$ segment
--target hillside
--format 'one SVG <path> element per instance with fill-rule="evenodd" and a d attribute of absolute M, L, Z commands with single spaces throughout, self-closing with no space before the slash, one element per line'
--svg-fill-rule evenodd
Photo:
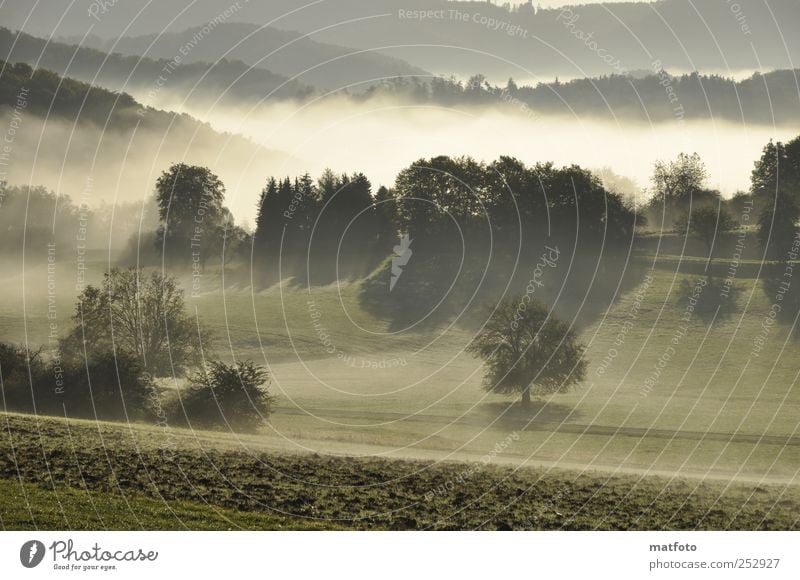
<path fill-rule="evenodd" d="M 311 88 L 299 82 L 261 68 L 252 68 L 240 61 L 224 60 L 214 63 L 183 63 L 179 52 L 166 59 L 156 59 L 110 54 L 91 48 L 51 41 L 0 27 L 0 55 L 9 62 L 22 62 L 95 85 L 118 91 L 136 92 L 154 97 L 161 93 L 169 93 L 190 101 L 205 103 L 227 98 L 237 101 L 256 101 L 266 97 L 277 100 L 303 98 L 312 93 Z"/>
<path fill-rule="evenodd" d="M 800 122 L 800 69 L 757 73 L 739 81 L 719 75 L 689 74 L 671 74 L 667 71 L 644 71 L 638 74 L 613 74 L 601 77 L 576 79 L 565 82 L 544 82 L 533 85 L 516 84 L 512 79 L 504 85 L 492 85 L 481 75 L 472 76 L 471 82 L 464 83 L 448 79 L 392 79 L 368 90 L 368 95 L 393 95 L 413 102 L 426 101 L 450 107 L 467 106 L 504 107 L 508 110 L 520 112 L 534 119 L 551 116 L 603 119 L 610 122 L 663 123 L 686 123 L 699 120 L 722 121 L 770 126 L 793 126 Z"/>
<path fill-rule="evenodd" d="M 170 59 L 181 52 L 181 47 L 194 46 L 183 61 L 189 63 L 215 63 L 222 59 L 235 60 L 285 76 L 316 87 L 334 89 L 355 85 L 354 90 L 363 90 L 363 84 L 375 79 L 397 76 L 429 75 L 426 71 L 377 52 L 357 50 L 319 42 L 295 32 L 245 23 L 221 23 L 202 42 L 192 43 L 193 39 L 202 35 L 202 28 L 196 27 L 181 31 L 106 40 L 93 36 L 87 38 L 84 44 L 106 52 L 113 52 L 128 56 L 144 56 L 157 59 Z M 68 42 L 74 43 L 80 39 L 74 38 Z"/>
<path fill-rule="evenodd" d="M 667 257 L 652 271 L 634 269 L 638 280 L 601 318 L 580 330 L 590 364 L 586 380 L 571 393 L 541 399 L 527 416 L 518 409 L 514 398 L 485 393 L 482 388 L 480 363 L 462 351 L 472 335 L 466 328 L 446 327 L 393 334 L 387 322 L 374 317 L 359 304 L 359 284 L 303 288 L 287 283 L 259 292 L 219 286 L 187 301 L 219 338 L 219 356 L 260 361 L 272 374 L 272 390 L 279 398 L 277 409 L 257 441 L 275 449 L 402 458 L 476 460 L 513 431 L 520 438 L 496 460 L 506 463 L 592 469 L 613 473 L 649 473 L 684 477 L 792 483 L 800 467 L 800 440 L 795 419 L 800 411 L 800 391 L 796 388 L 795 337 L 783 322 L 773 327 L 768 337 L 770 348 L 754 356 L 754 345 L 774 297 L 767 296 L 763 282 L 750 278 L 757 270 L 740 270 L 734 306 L 716 315 L 699 312 L 684 322 L 688 302 L 681 283 L 696 283 L 696 276 L 678 271 L 674 257 Z M 27 297 L 25 327 L 19 315 L 22 301 L 17 278 L 0 305 L 4 341 L 46 342 L 48 327 L 46 297 Z M 58 312 L 69 312 L 75 299 L 60 292 Z M 43 283 L 45 271 L 28 273 L 28 287 Z M 93 266 L 93 280 L 104 265 L 101 260 Z M 658 365 L 671 345 L 668 364 Z M 73 266 L 65 263 L 61 266 L 68 275 Z"/>
<path fill-rule="evenodd" d="M 796 0 L 768 0 L 768 11 L 763 0 L 739 0 L 735 12 L 730 3 L 717 0 L 662 0 L 651 2 L 614 2 L 574 6 L 564 13 L 561 9 L 509 9 L 496 3 L 437 0 L 378 0 L 364 4 L 363 0 L 332 0 L 303 7 L 293 0 L 245 3 L 226 19 L 230 22 L 244 22 L 313 34 L 315 41 L 363 49 L 376 49 L 435 73 L 467 75 L 485 70 L 496 83 L 507 76 L 534 78 L 541 76 L 587 77 L 620 72 L 607 65 L 606 57 L 628 70 L 651 69 L 653 61 L 658 58 L 668 70 L 680 71 L 725 71 L 787 69 L 800 60 L 800 40 L 792 31 L 800 10 Z M 0 17 L 9 27 L 21 28 L 35 35 L 83 36 L 88 30 L 106 39 L 177 31 L 206 24 L 220 16 L 220 4 L 214 0 L 200 0 L 188 6 L 183 0 L 166 0 L 156 3 L 139 0 L 120 1 L 93 17 L 87 15 L 91 0 L 81 0 L 57 11 L 40 3 L 32 8 L 26 0 L 7 0 L 0 8 Z M 425 20 L 400 15 L 419 9 L 444 12 Z M 449 10 L 468 15 L 465 20 Z"/>
<path fill-rule="evenodd" d="M 233 207 L 241 214 L 250 209 L 250 201 L 263 185 L 262 167 L 268 165 L 291 166 L 292 160 L 288 155 L 260 146 L 241 136 L 217 131 L 189 116 L 143 106 L 127 93 L 118 93 L 40 68 L 34 71 L 25 63 L 12 64 L 0 60 L 0 120 L 8 126 L 17 111 L 19 95 L 24 97 L 20 126 L 8 155 L 4 178 L 11 185 L 36 184 L 69 196 L 78 203 L 147 202 L 157 176 L 172 163 L 182 160 L 211 166 L 231 184 L 238 184 L 246 194 L 238 198 L 239 205 Z"/>

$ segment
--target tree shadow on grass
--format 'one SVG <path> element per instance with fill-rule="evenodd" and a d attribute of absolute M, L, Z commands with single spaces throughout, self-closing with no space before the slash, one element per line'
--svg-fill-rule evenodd
<path fill-rule="evenodd" d="M 684 316 L 693 319 L 698 319 L 707 325 L 714 321 L 718 323 L 730 318 L 739 311 L 739 297 L 742 290 L 734 284 L 724 280 L 710 276 L 701 277 L 682 280 L 676 291 L 675 307 L 679 309 Z"/>
<path fill-rule="evenodd" d="M 494 421 L 493 426 L 514 431 L 528 430 L 532 431 L 539 430 L 545 425 L 549 427 L 557 426 L 567 421 L 571 422 L 580 419 L 582 414 L 574 410 L 572 406 L 541 400 L 533 400 L 528 407 L 523 407 L 518 401 L 508 402 L 492 402 L 480 405 L 476 411 L 476 416 L 480 417 L 488 425 Z"/>
<path fill-rule="evenodd" d="M 762 289 L 768 301 L 781 308 L 772 308 L 776 312 L 775 318 L 781 325 L 792 327 L 795 338 L 800 338 L 800 325 L 796 323 L 800 309 L 800 282 L 792 282 L 790 277 L 783 276 L 770 272 L 767 278 L 763 280 Z"/>

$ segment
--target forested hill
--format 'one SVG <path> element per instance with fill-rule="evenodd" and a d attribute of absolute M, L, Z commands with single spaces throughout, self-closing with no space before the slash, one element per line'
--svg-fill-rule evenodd
<path fill-rule="evenodd" d="M 0 60 L 0 107 L 15 108 L 19 94 L 24 94 L 26 110 L 35 115 L 49 119 L 83 123 L 89 123 L 112 130 L 128 130 L 138 125 L 163 131 L 171 124 L 178 123 L 183 126 L 187 125 L 199 127 L 206 131 L 212 131 L 208 126 L 187 115 L 162 111 L 143 106 L 127 93 L 119 93 L 60 75 L 44 68 L 34 69 L 26 63 L 10 63 Z"/>
<path fill-rule="evenodd" d="M 270 99 L 302 98 L 313 92 L 310 87 L 264 69 L 252 68 L 239 61 L 221 61 L 215 64 L 177 62 L 173 60 L 159 60 L 105 53 L 95 49 L 54 42 L 0 27 L 0 53 L 7 61 L 25 63 L 48 69 L 60 74 L 116 90 L 139 91 L 146 95 L 155 95 L 168 92 L 196 99 L 215 101 L 226 96 L 237 101 L 259 99 L 269 95 Z"/>
<path fill-rule="evenodd" d="M 800 58 L 800 37 L 795 33 L 800 17 L 800 3 L 796 0 L 661 0 L 650 2 L 610 2 L 582 5 L 580 0 L 562 2 L 576 5 L 560 9 L 536 9 L 537 2 L 504 6 L 503 1 L 481 2 L 434 0 L 331 0 L 305 3 L 294 0 L 272 0 L 259 2 L 221 3 L 217 0 L 160 0 L 129 0 L 106 3 L 86 0 L 65 3 L 6 0 L 0 7 L 0 22 L 36 35 L 81 36 L 89 32 L 107 39 L 183 30 L 204 25 L 219 17 L 226 4 L 240 7 L 228 14 L 226 21 L 268 25 L 312 35 L 315 41 L 362 49 L 377 49 L 434 73 L 466 75 L 485 70 L 496 81 L 503 76 L 556 75 L 574 77 L 598 76 L 615 72 L 600 55 L 610 55 L 627 70 L 650 68 L 656 58 L 669 70 L 767 70 L 791 68 Z M 424 20 L 413 16 L 418 10 L 439 12 Z M 95 4 L 95 18 L 88 13 Z"/>
<path fill-rule="evenodd" d="M 561 114 L 571 116 L 594 116 L 645 122 L 671 122 L 695 119 L 710 119 L 773 125 L 795 124 L 800 122 L 800 70 L 784 70 L 761 74 L 739 81 L 717 75 L 687 74 L 674 76 L 662 70 L 631 75 L 614 75 L 563 82 L 541 83 L 535 86 L 519 86 L 511 80 L 504 86 L 492 85 L 478 74 L 465 83 L 450 79 L 437 78 L 430 82 L 413 79 L 399 79 L 386 82 L 370 91 L 370 95 L 380 93 L 399 96 L 415 100 L 428 100 L 444 105 L 465 105 L 506 106 L 522 110 L 529 114 Z"/>
<path fill-rule="evenodd" d="M 216 62 L 224 58 L 242 61 L 248 65 L 264 69 L 318 87 L 331 89 L 368 83 L 372 80 L 400 75 L 428 75 L 426 71 L 400 60 L 373 51 L 353 49 L 315 41 L 296 32 L 246 23 L 223 23 L 216 25 L 212 33 L 204 34 L 202 27 L 189 28 L 180 32 L 163 32 L 142 36 L 105 39 L 92 35 L 86 38 L 71 38 L 70 42 L 83 40 L 83 44 L 107 52 L 113 51 L 125 55 L 170 59 L 181 52 L 181 47 L 192 46 L 192 51 L 186 51 L 185 62 Z M 203 42 L 192 42 L 201 35 Z"/>
<path fill-rule="evenodd" d="M 142 107 L 133 97 L 65 77 L 43 68 L 33 70 L 28 64 L 0 62 L 0 119 L 14 129 L 14 141 L 0 177 L 10 185 L 40 185 L 49 190 L 97 204 L 103 201 L 110 203 L 139 202 L 153 190 L 153 175 L 179 160 L 210 165 L 225 179 L 247 191 L 256 191 L 263 186 L 263 166 L 284 166 L 292 161 L 287 154 L 260 146 L 240 135 L 220 132 L 188 115 Z M 234 208 L 241 213 L 245 210 L 240 204 Z M 7 197 L 3 209 L 10 204 Z"/>

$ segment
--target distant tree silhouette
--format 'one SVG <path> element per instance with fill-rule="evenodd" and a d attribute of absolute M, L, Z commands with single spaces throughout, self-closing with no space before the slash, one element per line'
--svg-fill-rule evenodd
<path fill-rule="evenodd" d="M 708 174 L 705 166 L 698 154 L 689 155 L 681 152 L 676 160 L 668 162 L 658 160 L 654 165 L 653 174 L 651 178 L 651 190 L 652 196 L 649 206 L 651 214 L 651 222 L 655 224 L 666 223 L 672 224 L 691 208 L 716 201 L 720 198 L 719 193 L 706 189 Z"/>
<path fill-rule="evenodd" d="M 397 206 L 394 195 L 390 190 L 382 186 L 377 191 L 375 197 L 375 224 L 376 234 L 375 247 L 372 262 L 377 263 L 392 253 L 394 247 L 398 241 L 398 227 Z"/>
<path fill-rule="evenodd" d="M 288 178 L 278 181 L 271 177 L 260 196 L 253 246 L 253 265 L 258 268 L 263 283 L 275 282 L 279 276 L 294 277 L 313 284 L 330 282 L 338 277 L 344 279 L 364 276 L 391 251 L 389 246 L 396 235 L 395 205 L 391 195 L 385 188 L 380 192 L 382 204 L 372 196 L 372 185 L 363 173 L 338 174 L 327 168 L 315 184 L 308 173 L 292 181 Z"/>
<path fill-rule="evenodd" d="M 722 235 L 735 229 L 738 225 L 727 210 L 720 205 L 716 208 L 707 205 L 694 210 L 689 214 L 685 214 L 683 218 L 678 221 L 675 226 L 676 233 L 694 237 L 703 242 L 708 251 L 705 269 L 711 276 L 711 267 L 713 259 L 713 251 L 715 243 Z"/>
<path fill-rule="evenodd" d="M 203 268 L 210 257 L 219 255 L 226 230 L 234 227 L 232 215 L 223 205 L 225 189 L 220 179 L 207 168 L 178 163 L 173 165 L 158 178 L 156 185 L 156 196 L 161 224 L 158 234 L 158 243 L 169 265 L 189 267 L 196 262 Z"/>
<path fill-rule="evenodd" d="M 779 191 L 774 199 L 774 204 L 767 203 L 759 216 L 757 237 L 768 258 L 782 262 L 788 260 L 787 255 L 791 250 L 795 236 L 798 230 L 798 220 L 800 220 L 800 205 L 794 196 Z"/>
<path fill-rule="evenodd" d="M 757 160 L 751 177 L 753 194 L 757 197 L 762 199 L 764 205 L 770 205 L 780 191 L 796 200 L 800 194 L 800 136 L 787 143 L 770 141 L 764 148 L 761 157 Z"/>

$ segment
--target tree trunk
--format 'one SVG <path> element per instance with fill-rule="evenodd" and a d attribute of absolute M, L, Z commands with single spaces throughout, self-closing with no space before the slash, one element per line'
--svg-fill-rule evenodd
<path fill-rule="evenodd" d="M 705 271 L 708 276 L 713 275 L 711 270 L 713 259 L 713 246 L 714 240 L 707 240 L 706 243 L 709 252 L 706 263 L 705 267 Z"/>
<path fill-rule="evenodd" d="M 531 399 L 530 394 L 530 384 L 523 389 L 522 394 L 521 404 L 524 409 L 530 406 Z"/>

